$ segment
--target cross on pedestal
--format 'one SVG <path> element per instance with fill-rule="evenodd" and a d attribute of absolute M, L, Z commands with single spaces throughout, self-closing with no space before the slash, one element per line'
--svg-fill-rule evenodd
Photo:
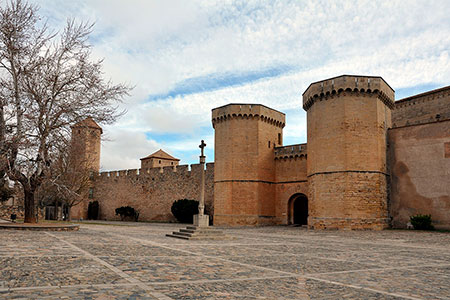
<path fill-rule="evenodd" d="M 201 227 L 205 227 L 209 226 L 209 217 L 208 215 L 204 215 L 204 210 L 205 204 L 204 204 L 205 182 L 205 173 L 204 169 L 205 165 L 205 161 L 204 148 L 206 147 L 206 143 L 202 139 L 200 144 L 199 147 L 201 150 L 200 160 L 201 172 L 201 177 L 200 196 L 198 209 L 199 211 L 198 215 L 194 215 L 194 225 Z"/>

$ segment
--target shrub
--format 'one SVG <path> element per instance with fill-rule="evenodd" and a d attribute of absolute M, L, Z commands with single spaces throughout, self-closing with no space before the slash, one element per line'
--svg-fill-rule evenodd
<path fill-rule="evenodd" d="M 137 223 L 139 216 L 139 212 L 134 209 L 133 207 L 127 206 L 123 206 L 119 208 L 117 208 L 115 209 L 115 213 L 116 215 L 120 215 L 122 221 L 126 218 L 133 218 Z"/>
<path fill-rule="evenodd" d="M 99 205 L 98 201 L 90 201 L 88 205 L 88 219 L 93 220 L 97 220 L 98 218 L 99 209 Z"/>
<path fill-rule="evenodd" d="M 179 199 L 181 200 L 176 200 L 172 205 L 171 209 L 172 213 L 177 220 L 182 223 L 193 223 L 193 215 L 198 214 L 198 206 L 199 202 L 195 200 L 183 199 Z"/>
<path fill-rule="evenodd" d="M 423 215 L 417 214 L 419 215 L 412 216 L 410 217 L 410 221 L 413 226 L 415 230 L 434 230 L 434 228 L 432 224 L 431 215 Z"/>

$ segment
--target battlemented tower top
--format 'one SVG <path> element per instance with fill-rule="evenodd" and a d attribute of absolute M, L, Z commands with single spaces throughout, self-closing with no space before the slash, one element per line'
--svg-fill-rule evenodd
<path fill-rule="evenodd" d="M 303 94 L 303 107 L 306 111 L 313 105 L 315 101 L 324 97 L 333 96 L 342 92 L 378 93 L 381 99 L 388 107 L 393 108 L 395 95 L 395 91 L 390 87 L 382 77 L 378 76 L 343 75 L 316 82 L 310 84 Z"/>
<path fill-rule="evenodd" d="M 226 120 L 234 118 L 258 118 L 264 121 L 272 123 L 276 126 L 283 128 L 285 125 L 285 114 L 283 113 L 260 104 L 246 104 L 232 103 L 227 105 L 216 108 L 212 110 L 212 122 L 214 127 L 215 123 Z"/>

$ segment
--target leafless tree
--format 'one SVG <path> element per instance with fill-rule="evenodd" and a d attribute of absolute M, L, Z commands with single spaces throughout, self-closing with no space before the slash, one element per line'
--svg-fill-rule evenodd
<path fill-rule="evenodd" d="M 52 161 L 51 165 L 35 195 L 39 203 L 49 204 L 64 205 L 68 207 L 68 213 L 67 220 L 71 221 L 71 208 L 81 203 L 84 199 L 88 197 L 88 193 L 89 189 L 92 184 L 93 176 L 92 169 L 88 166 L 92 166 L 91 158 L 85 155 L 81 145 L 72 141 L 67 146 L 57 150 L 58 156 Z"/>
<path fill-rule="evenodd" d="M 41 23 L 37 7 L 21 0 L 12 0 L 0 9 L 0 175 L 5 174 L 12 180 L 19 182 L 24 190 L 25 222 L 36 223 L 35 210 L 35 193 L 51 170 L 52 162 L 58 158 L 58 150 L 65 146 L 60 142 L 68 140 L 71 125 L 87 117 L 91 117 L 102 123 L 113 123 L 120 115 L 116 105 L 129 93 L 129 87 L 123 84 L 117 85 L 103 79 L 101 67 L 102 61 L 90 61 L 91 49 L 87 40 L 92 30 L 92 25 L 85 23 L 78 24 L 69 19 L 65 28 L 60 34 L 51 34 L 46 25 Z"/>

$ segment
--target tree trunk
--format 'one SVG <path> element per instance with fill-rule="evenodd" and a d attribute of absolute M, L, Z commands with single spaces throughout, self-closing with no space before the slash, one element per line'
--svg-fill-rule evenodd
<path fill-rule="evenodd" d="M 35 192 L 25 188 L 24 189 L 24 211 L 25 209 L 24 216 L 24 223 L 37 223 L 36 216 L 34 193 Z"/>
<path fill-rule="evenodd" d="M 71 208 L 72 208 L 69 204 L 68 208 L 67 219 L 67 221 L 71 221 Z"/>

